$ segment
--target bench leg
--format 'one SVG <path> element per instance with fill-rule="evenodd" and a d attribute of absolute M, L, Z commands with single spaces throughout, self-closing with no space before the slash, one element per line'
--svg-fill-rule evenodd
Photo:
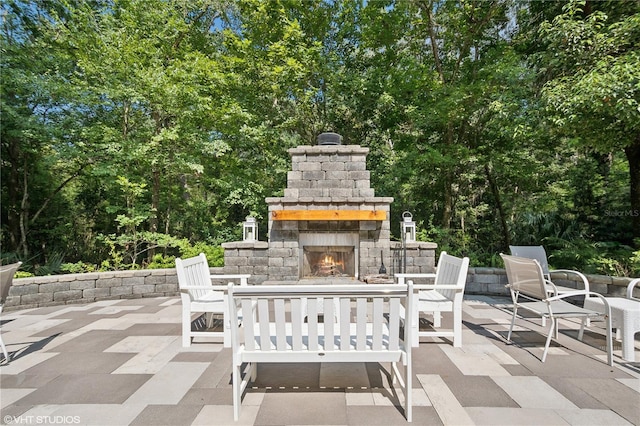
<path fill-rule="evenodd" d="M 238 421 L 240 416 L 241 406 L 242 401 L 241 400 L 242 395 L 241 376 L 242 374 L 241 369 L 241 365 L 235 365 L 232 374 L 233 399 L 234 413 L 234 421 Z"/>

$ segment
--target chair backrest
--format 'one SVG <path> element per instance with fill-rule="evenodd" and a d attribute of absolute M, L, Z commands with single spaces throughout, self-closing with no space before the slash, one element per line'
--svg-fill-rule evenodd
<path fill-rule="evenodd" d="M 23 262 L 17 262 L 12 264 L 0 266 L 0 304 L 3 305 L 8 295 L 13 279 L 15 273 L 22 263 Z"/>
<path fill-rule="evenodd" d="M 526 296 L 540 300 L 545 300 L 547 297 L 547 292 L 545 284 L 545 278 L 541 267 L 539 263 L 536 259 L 500 254 L 504 262 L 507 276 L 512 293 L 517 292 Z"/>
<path fill-rule="evenodd" d="M 515 246 L 509 245 L 511 255 L 521 257 L 537 260 L 540 265 L 545 276 L 549 279 L 549 269 L 547 255 L 544 247 L 540 245 L 536 246 Z"/>
<path fill-rule="evenodd" d="M 463 291 L 466 283 L 469 262 L 469 257 L 460 258 L 450 255 L 443 251 L 440 255 L 436 270 L 435 285 L 456 285 L 459 289 L 447 289 L 438 290 L 442 295 L 452 300 L 454 296 L 461 288 Z"/>
<path fill-rule="evenodd" d="M 207 294 L 211 291 L 211 276 L 208 262 L 204 253 L 200 253 L 198 256 L 186 259 L 176 258 L 176 267 L 179 287 L 181 288 L 194 286 L 203 288 L 203 290 L 191 289 L 187 290 L 193 300 L 198 299 Z"/>

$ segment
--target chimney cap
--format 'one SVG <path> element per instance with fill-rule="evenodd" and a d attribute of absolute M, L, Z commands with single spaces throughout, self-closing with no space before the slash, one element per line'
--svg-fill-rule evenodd
<path fill-rule="evenodd" d="M 342 136 L 339 134 L 331 132 L 325 132 L 318 135 L 317 140 L 318 145 L 341 145 L 342 140 Z"/>

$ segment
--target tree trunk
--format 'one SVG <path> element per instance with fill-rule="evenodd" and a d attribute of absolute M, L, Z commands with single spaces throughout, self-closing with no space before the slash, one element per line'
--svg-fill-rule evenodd
<path fill-rule="evenodd" d="M 634 143 L 625 148 L 625 152 L 629 165 L 630 198 L 631 215 L 633 235 L 634 239 L 640 238 L 640 134 L 638 134 L 635 139 Z"/>
<path fill-rule="evenodd" d="M 496 203 L 497 208 L 502 229 L 503 237 L 505 246 L 504 247 L 505 251 L 511 244 L 510 235 L 507 222 L 506 217 L 502 203 L 500 193 L 498 187 L 492 174 L 488 164 L 485 164 L 484 168 L 487 179 L 492 193 Z"/>
<path fill-rule="evenodd" d="M 7 204 L 6 208 L 7 212 L 7 224 L 10 247 L 2 249 L 5 251 L 12 251 L 16 250 L 21 240 L 20 223 L 20 215 L 17 208 L 20 204 L 20 197 L 19 190 L 20 186 L 19 155 L 19 146 L 17 141 L 12 138 L 7 138 L 7 151 L 10 168 L 6 185 L 8 196 Z"/>
<path fill-rule="evenodd" d="M 159 209 L 160 187 L 160 172 L 154 169 L 152 178 L 153 180 L 151 200 L 150 233 L 151 232 L 155 233 L 158 232 L 158 226 L 159 222 L 158 215 Z M 151 262 L 155 253 L 155 249 L 151 247 L 148 251 L 148 255 L 147 258 L 149 262 Z"/>

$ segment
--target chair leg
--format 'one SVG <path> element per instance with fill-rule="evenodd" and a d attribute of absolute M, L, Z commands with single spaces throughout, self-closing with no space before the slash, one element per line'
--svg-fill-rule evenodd
<path fill-rule="evenodd" d="M 507 341 L 510 342 L 511 340 L 512 331 L 515 323 L 515 320 L 517 312 L 517 305 L 514 305 L 513 312 L 513 314 L 510 327 L 507 338 Z"/>
<path fill-rule="evenodd" d="M 462 347 L 462 311 L 461 307 L 454 307 L 453 316 L 453 330 L 454 334 L 453 339 L 453 347 Z"/>
<path fill-rule="evenodd" d="M 551 317 L 550 320 L 551 323 L 549 328 L 544 350 L 543 355 L 541 360 L 544 364 L 546 357 L 547 353 L 553 333 L 557 328 L 556 322 L 555 318 Z"/>
<path fill-rule="evenodd" d="M 189 310 L 183 308 L 182 315 L 182 347 L 190 347 L 191 343 L 191 314 Z"/>
<path fill-rule="evenodd" d="M 441 311 L 435 311 L 433 312 L 434 324 L 434 328 L 440 328 L 441 326 L 441 320 L 442 318 Z"/>
<path fill-rule="evenodd" d="M 0 337 L 0 344 L 2 351 L 4 355 L 4 359 L 7 364 L 10 360 L 9 355 L 7 351 L 6 347 L 3 341 L 1 335 Z"/>
<path fill-rule="evenodd" d="M 242 401 L 241 400 L 242 387 L 241 384 L 241 365 L 234 365 L 232 376 L 233 397 L 234 415 L 234 421 L 238 421 L 240 416 L 241 406 Z"/>
<path fill-rule="evenodd" d="M 612 329 L 611 316 L 607 315 L 606 314 L 605 319 L 606 333 L 607 345 L 608 365 L 613 366 L 613 348 L 612 333 Z M 631 342 L 633 343 L 633 339 Z"/>
<path fill-rule="evenodd" d="M 405 366 L 405 378 L 404 382 L 405 400 L 405 414 L 407 422 L 412 422 L 412 367 L 410 362 L 407 362 Z"/>
<path fill-rule="evenodd" d="M 584 329 L 587 321 L 586 322 L 587 318 L 585 317 L 584 317 L 581 322 L 581 326 L 578 335 L 578 340 L 581 341 L 583 340 Z"/>
<path fill-rule="evenodd" d="M 228 348 L 226 347 L 231 347 L 231 327 L 229 322 L 226 317 L 223 320 L 223 347 Z"/>

